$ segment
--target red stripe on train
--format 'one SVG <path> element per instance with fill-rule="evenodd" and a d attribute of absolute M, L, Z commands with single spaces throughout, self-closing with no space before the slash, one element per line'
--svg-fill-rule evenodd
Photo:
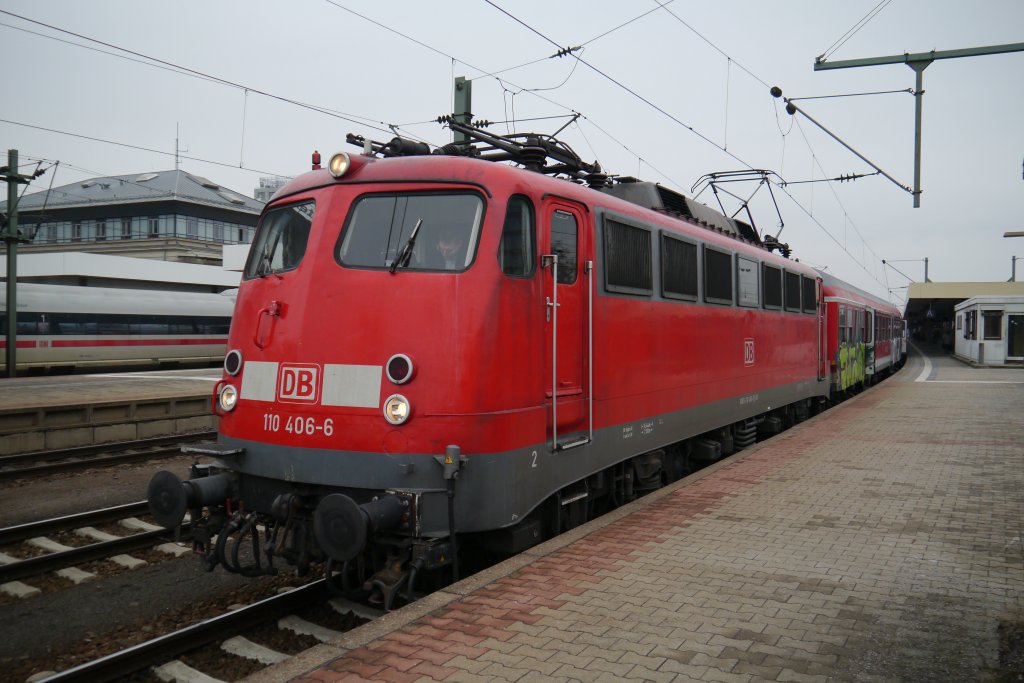
<path fill-rule="evenodd" d="M 39 346 L 37 342 L 33 340 L 25 341 L 19 340 L 16 345 L 17 348 L 27 348 L 32 349 L 43 348 L 96 347 L 129 347 L 152 346 L 182 346 L 227 344 L 227 337 L 218 338 L 182 339 L 102 339 L 50 340 L 48 346 Z M 0 340 L 0 349 L 6 349 L 6 340 Z"/>

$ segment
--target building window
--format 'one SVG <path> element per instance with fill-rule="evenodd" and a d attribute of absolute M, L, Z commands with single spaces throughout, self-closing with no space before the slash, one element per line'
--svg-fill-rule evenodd
<path fill-rule="evenodd" d="M 47 224 L 46 237 L 46 241 L 52 243 L 58 241 L 57 232 L 57 224 L 53 223 Z"/>
<path fill-rule="evenodd" d="M 158 237 L 160 232 L 159 227 L 159 218 L 154 217 L 150 217 L 148 220 L 148 237 L 153 238 Z"/>
<path fill-rule="evenodd" d="M 662 282 L 663 296 L 670 298 L 696 301 L 698 296 L 698 274 L 697 245 L 674 237 L 667 234 L 662 234 Z"/>
<path fill-rule="evenodd" d="M 121 218 L 121 239 L 130 239 L 132 234 L 132 218 Z"/>
<path fill-rule="evenodd" d="M 976 333 L 976 325 L 977 311 L 967 311 L 965 318 L 964 335 L 965 339 L 975 340 L 977 338 Z"/>
<path fill-rule="evenodd" d="M 730 254 L 704 246 L 704 298 L 706 302 L 730 305 L 733 303 L 733 292 L 732 259 Z"/>
<path fill-rule="evenodd" d="M 525 196 L 512 196 L 508 204 L 498 254 L 499 262 L 503 273 L 513 277 L 527 277 L 532 275 L 534 267 L 534 233 L 533 206 Z M 241 228 L 238 241 L 243 241 Z"/>
<path fill-rule="evenodd" d="M 102 241 L 106 240 L 106 221 L 97 221 L 96 228 L 96 241 Z"/>
<path fill-rule="evenodd" d="M 76 221 L 72 223 L 72 229 L 71 240 L 75 242 L 81 241 L 82 237 L 82 227 L 81 222 Z"/>
<path fill-rule="evenodd" d="M 650 231 L 606 218 L 604 224 L 604 246 L 606 281 L 606 286 L 609 291 L 646 295 L 652 293 L 652 285 L 651 240 Z"/>
<path fill-rule="evenodd" d="M 982 311 L 984 339 L 989 340 L 997 340 L 1001 339 L 1002 311 Z"/>
<path fill-rule="evenodd" d="M 198 238 L 198 218 L 193 216 L 186 216 L 186 236 L 192 238 Z"/>

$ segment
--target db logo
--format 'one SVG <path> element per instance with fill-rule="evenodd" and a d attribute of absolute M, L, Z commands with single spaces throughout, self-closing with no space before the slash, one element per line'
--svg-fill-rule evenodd
<path fill-rule="evenodd" d="M 313 364 L 281 364 L 277 385 L 277 400 L 283 402 L 317 403 L 319 399 L 319 394 L 321 371 L 320 366 Z"/>
<path fill-rule="evenodd" d="M 755 364 L 755 352 L 754 339 L 744 339 L 744 362 L 745 366 L 750 366 Z"/>

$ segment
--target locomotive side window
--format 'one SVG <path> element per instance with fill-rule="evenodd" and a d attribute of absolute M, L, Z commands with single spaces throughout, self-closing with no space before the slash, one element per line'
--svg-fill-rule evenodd
<path fill-rule="evenodd" d="M 527 277 L 532 275 L 534 267 L 534 215 L 532 203 L 525 197 L 517 195 L 510 198 L 507 209 L 498 254 L 499 262 L 503 273 L 513 277 Z"/>
<path fill-rule="evenodd" d="M 780 268 L 774 267 L 767 264 L 762 264 L 762 274 L 764 285 L 764 308 L 769 309 L 782 309 L 782 272 Z"/>
<path fill-rule="evenodd" d="M 606 288 L 610 291 L 638 294 L 651 294 L 653 290 L 652 277 L 652 262 L 651 231 L 606 218 L 604 222 L 604 245 Z"/>
<path fill-rule="evenodd" d="M 696 301 L 698 294 L 698 278 L 697 245 L 692 243 L 675 238 L 667 233 L 663 233 L 661 243 L 662 284 L 663 296 L 670 298 Z"/>
<path fill-rule="evenodd" d="M 800 274 L 786 271 L 784 277 L 784 287 L 785 309 L 788 311 L 794 311 L 799 312 L 801 308 Z"/>
<path fill-rule="evenodd" d="M 551 239 L 551 252 L 558 256 L 558 262 L 557 283 L 562 284 L 571 284 L 576 281 L 577 273 L 577 249 L 578 241 L 576 217 L 566 211 L 556 210 L 551 217 L 550 235 Z"/>
<path fill-rule="evenodd" d="M 706 302 L 730 305 L 733 303 L 732 257 L 727 253 L 719 251 L 704 245 L 704 297 Z"/>
<path fill-rule="evenodd" d="M 759 306 L 760 302 L 758 270 L 758 265 L 757 261 L 737 255 L 737 302 L 739 306 L 754 307 Z"/>
<path fill-rule="evenodd" d="M 313 201 L 273 208 L 266 213 L 260 222 L 254 243 L 250 251 L 245 270 L 245 278 L 249 279 L 289 271 L 296 268 L 304 256 L 311 226 L 315 205 Z"/>
<path fill-rule="evenodd" d="M 345 266 L 410 270 L 464 271 L 473 260 L 483 214 L 483 202 L 479 195 L 469 192 L 453 193 L 366 194 L 353 203 L 336 252 L 338 261 Z M 417 223 L 420 227 L 413 236 Z"/>
<path fill-rule="evenodd" d="M 816 292 L 816 284 L 815 279 L 805 276 L 801 276 L 801 280 L 803 293 L 803 311 L 806 313 L 815 313 L 817 301 Z"/>

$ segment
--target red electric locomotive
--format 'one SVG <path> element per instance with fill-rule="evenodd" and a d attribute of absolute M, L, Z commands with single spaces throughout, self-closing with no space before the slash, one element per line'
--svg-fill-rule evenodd
<path fill-rule="evenodd" d="M 197 466 L 186 483 L 163 471 L 150 484 L 150 505 L 160 523 L 172 528 L 192 509 L 192 525 L 209 562 L 248 574 L 267 572 L 276 556 L 303 567 L 323 560 L 332 583 L 380 590 L 386 603 L 426 574 L 445 580 L 472 551 L 514 553 L 610 509 L 807 416 L 829 397 L 830 383 L 823 282 L 817 271 L 766 250 L 753 228 L 657 185 L 622 178 L 614 183 L 553 139 L 537 136 L 498 137 L 452 122 L 476 141 L 430 153 L 426 146 L 397 139 L 385 145 L 354 138 L 371 154 L 336 154 L 327 169 L 305 173 L 278 192 L 263 213 L 239 290 L 222 380 L 214 392 L 220 424 L 218 442 L 194 450 L 217 457 L 213 465 Z"/>

